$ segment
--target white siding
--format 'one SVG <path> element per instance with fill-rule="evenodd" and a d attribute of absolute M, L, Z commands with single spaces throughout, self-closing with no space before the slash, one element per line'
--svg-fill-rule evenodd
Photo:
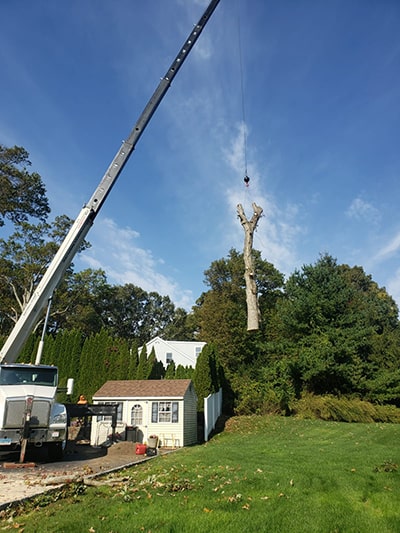
<path fill-rule="evenodd" d="M 159 437 L 161 446 L 173 447 L 181 447 L 186 445 L 195 443 L 197 440 L 197 420 L 196 403 L 197 399 L 193 402 L 192 394 L 187 394 L 184 399 L 170 398 L 157 398 L 146 400 L 140 398 L 136 399 L 123 400 L 114 398 L 95 399 L 93 403 L 98 403 L 118 401 L 123 403 L 122 421 L 118 423 L 117 432 L 124 433 L 126 426 L 131 426 L 131 411 L 134 405 L 140 404 L 143 409 L 143 415 L 142 424 L 137 427 L 137 441 L 145 443 L 150 435 L 156 435 Z M 152 422 L 152 403 L 161 401 L 169 401 L 178 403 L 178 422 Z M 96 421 L 96 417 L 93 417 L 91 435 L 91 445 L 98 445 L 105 441 L 107 437 L 111 432 L 111 421 Z"/>
<path fill-rule="evenodd" d="M 189 366 L 195 368 L 198 355 L 206 343 L 205 342 L 189 341 L 165 341 L 159 337 L 157 337 L 146 343 L 147 354 L 150 354 L 151 350 L 154 348 L 156 359 L 162 362 L 165 367 L 169 366 L 167 361 L 171 356 L 166 354 L 172 354 L 172 358 L 176 366 L 181 365 L 185 367 Z M 140 347 L 139 352 L 140 354 L 141 349 Z"/>
<path fill-rule="evenodd" d="M 152 380 L 133 380 L 109 381 L 104 384 L 93 397 L 93 403 L 118 403 L 122 405 L 121 416 L 118 426 L 117 431 L 123 434 L 127 426 L 136 426 L 136 441 L 146 443 L 151 435 L 158 435 L 161 446 L 180 447 L 197 443 L 197 398 L 192 380 L 181 380 L 162 381 Z M 98 444 L 105 434 L 111 434 L 111 421 L 98 420 L 93 416 L 92 425 L 91 444 Z M 132 410 L 136 406 L 134 413 L 139 415 L 132 420 Z"/>

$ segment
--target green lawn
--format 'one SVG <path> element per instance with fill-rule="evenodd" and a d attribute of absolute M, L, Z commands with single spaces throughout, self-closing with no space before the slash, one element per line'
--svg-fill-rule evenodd
<path fill-rule="evenodd" d="M 83 495 L 79 486 L 71 487 L 71 495 L 43 507 L 32 504 L 12 521 L 2 520 L 0 530 L 65 533 L 202 532 L 250 532 L 287 533 L 337 532 L 366 533 L 400 532 L 400 473 L 396 470 L 400 461 L 400 425 L 382 424 L 351 424 L 276 417 L 242 417 L 230 419 L 224 432 L 216 436 L 207 444 L 177 451 L 124 471 L 125 478 L 115 487 L 87 488 Z"/>

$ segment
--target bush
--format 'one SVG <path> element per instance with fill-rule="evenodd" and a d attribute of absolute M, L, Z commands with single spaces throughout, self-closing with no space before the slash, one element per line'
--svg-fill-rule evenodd
<path fill-rule="evenodd" d="M 377 405 L 356 398 L 338 397 L 330 395 L 318 396 L 311 394 L 304 394 L 300 400 L 295 401 L 292 405 L 292 414 L 303 419 L 320 419 L 329 421 L 354 422 L 379 422 L 400 423 L 400 409 L 393 406 L 387 406 Z"/>
<path fill-rule="evenodd" d="M 261 384 L 245 377 L 237 388 L 237 393 L 238 397 L 235 408 L 235 414 L 244 416 L 256 414 L 261 414 L 264 394 L 263 388 Z"/>
<path fill-rule="evenodd" d="M 289 406 L 292 396 L 291 392 L 283 387 L 274 387 L 273 385 L 252 380 L 247 377 L 242 377 L 241 382 L 236 384 L 237 398 L 235 409 L 235 414 L 240 416 L 273 414 L 280 415 L 288 415 L 290 411 Z"/>

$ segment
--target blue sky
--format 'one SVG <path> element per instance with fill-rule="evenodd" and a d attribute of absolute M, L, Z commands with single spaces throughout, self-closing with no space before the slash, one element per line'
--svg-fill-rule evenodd
<path fill-rule="evenodd" d="M 215 259 L 226 257 L 231 247 L 242 250 L 244 233 L 236 214 L 236 205 L 241 202 L 250 219 L 252 201 L 264 208 L 253 245 L 286 276 L 304 264 L 316 262 L 320 253 L 330 253 L 341 263 L 361 266 L 400 303 L 400 31 L 400 3 L 396 0 L 280 0 L 222 0 L 149 125 L 88 235 L 93 247 L 74 261 L 77 268 L 103 268 L 111 284 L 133 283 L 147 290 L 169 295 L 175 304 L 189 309 L 205 289 L 203 273 Z M 46 185 L 54 217 L 64 213 L 75 219 L 82 205 L 89 200 L 103 174 L 207 4 L 207 0 L 112 0 L 28 1 L 1 2 L 0 65 L 0 144 L 24 146 Z M 246 135 L 249 188 L 244 188 L 244 139 Z M 239 40 L 242 54 L 245 119 L 243 123 Z"/>

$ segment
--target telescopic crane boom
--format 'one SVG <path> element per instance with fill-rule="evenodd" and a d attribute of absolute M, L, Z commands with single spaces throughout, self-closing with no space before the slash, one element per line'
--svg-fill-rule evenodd
<path fill-rule="evenodd" d="M 158 85 L 132 130 L 128 138 L 122 144 L 89 201 L 82 209 L 43 277 L 0 352 L 0 362 L 12 363 L 17 360 L 19 353 L 32 330 L 40 314 L 44 308 L 84 240 L 95 218 L 132 153 L 139 139 L 182 65 L 218 4 L 220 0 L 212 0 L 209 4 L 199 21 L 194 27 L 175 59 Z"/>

